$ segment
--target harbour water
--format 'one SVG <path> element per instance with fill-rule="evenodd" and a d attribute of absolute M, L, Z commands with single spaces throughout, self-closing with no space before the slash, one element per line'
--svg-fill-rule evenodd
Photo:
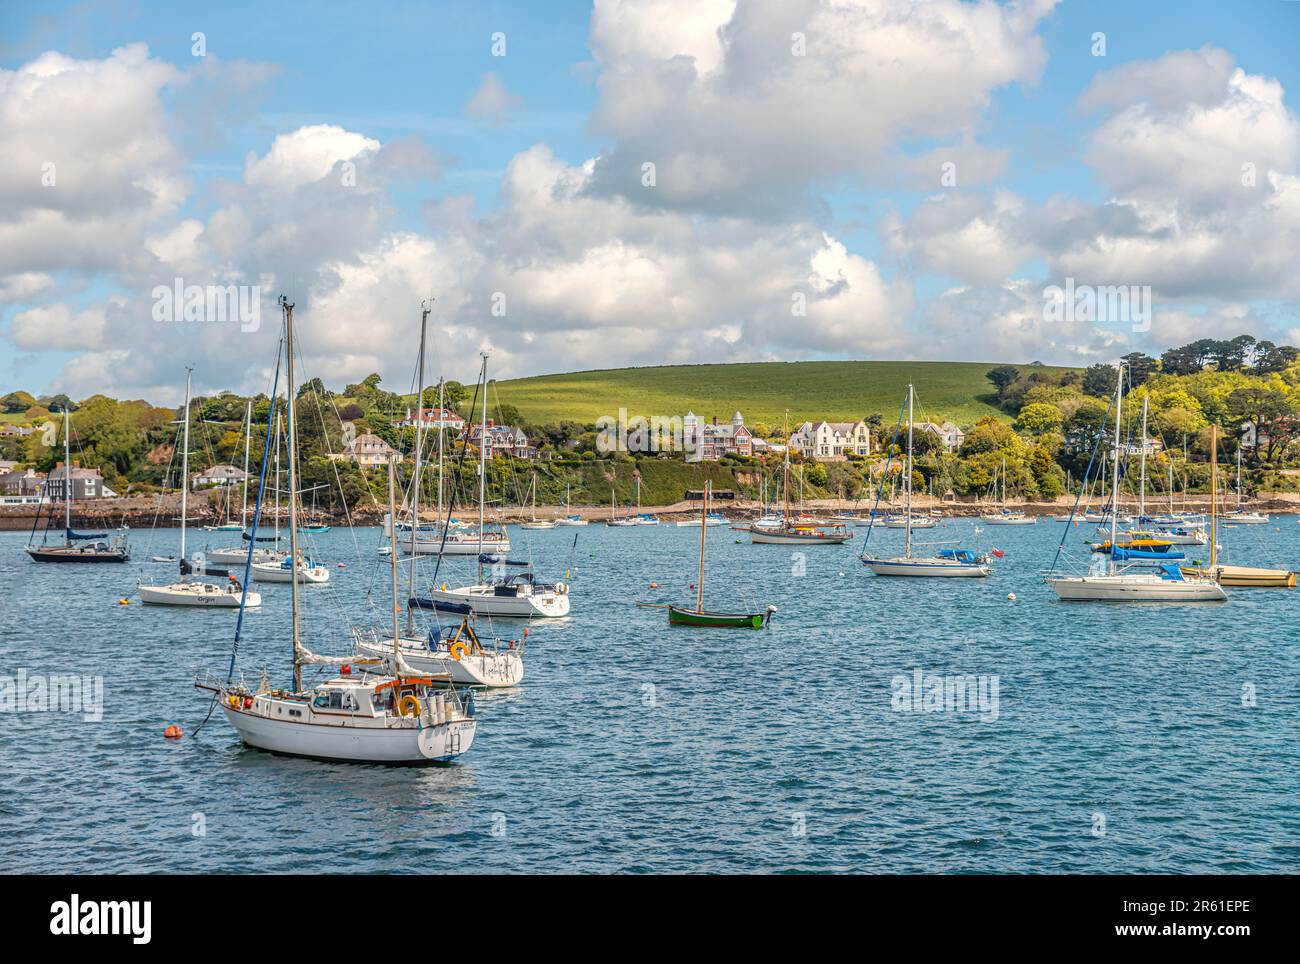
<path fill-rule="evenodd" d="M 1226 604 L 1124 606 L 1059 603 L 1040 579 L 1061 535 L 1062 523 L 974 530 L 975 522 L 957 519 L 917 537 L 1006 551 L 990 580 L 909 580 L 872 577 L 858 560 L 864 528 L 844 547 L 751 546 L 744 532 L 710 528 L 708 607 L 779 606 L 768 631 L 669 629 L 662 610 L 635 608 L 635 600 L 693 602 L 698 530 L 671 526 L 513 531 L 517 555 L 532 556 L 542 578 L 570 577 L 574 615 L 530 629 L 523 686 L 478 697 L 479 734 L 471 752 L 449 767 L 396 769 L 285 759 L 241 747 L 219 711 L 193 739 L 209 701 L 191 686 L 194 669 L 226 671 L 235 613 L 142 607 L 134 595 L 136 577 L 171 578 L 175 568 L 146 560 L 176 551 L 176 531 L 135 532 L 131 565 L 34 565 L 23 552 L 25 533 L 0 533 L 1 676 L 64 674 L 103 678 L 102 721 L 67 712 L 0 712 L 0 829 L 4 872 L 858 872 L 1293 873 L 1300 869 L 1300 758 L 1296 738 L 1296 616 L 1300 592 L 1236 589 Z M 376 555 L 379 530 L 335 530 L 311 539 L 334 573 L 329 588 L 306 587 L 308 644 L 318 652 L 346 652 L 346 625 L 388 625 L 389 563 Z M 258 584 L 265 604 L 248 615 L 238 664 L 251 681 L 266 667 L 274 686 L 289 681 L 289 586 Z M 1228 531 L 1229 562 L 1300 568 L 1300 524 L 1283 516 L 1271 525 Z M 935 710 L 898 694 L 919 677 L 977 676 L 993 705 Z M 231 533 L 191 533 L 191 548 L 221 544 Z M 876 531 L 871 543 L 901 548 L 902 533 Z M 1088 526 L 1067 539 L 1079 567 Z M 519 637 L 523 624 L 497 621 L 497 635 Z M 169 723 L 185 727 L 184 740 L 163 740 Z"/>

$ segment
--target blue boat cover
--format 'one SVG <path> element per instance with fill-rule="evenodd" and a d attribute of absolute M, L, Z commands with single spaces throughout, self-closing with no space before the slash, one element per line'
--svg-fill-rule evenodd
<path fill-rule="evenodd" d="M 479 554 L 479 562 L 485 564 L 499 564 L 526 568 L 531 566 L 530 561 L 516 560 L 511 560 L 504 556 L 493 554 Z"/>
<path fill-rule="evenodd" d="M 963 563 L 970 564 L 978 563 L 977 554 L 971 550 L 961 549 L 941 549 L 939 552 L 939 558 L 950 558 Z"/>
<path fill-rule="evenodd" d="M 1120 547 L 1115 547 L 1112 551 L 1113 558 L 1117 561 L 1136 560 L 1154 560 L 1158 561 L 1173 560 L 1180 560 L 1185 558 L 1185 554 L 1180 551 L 1172 550 L 1158 552 Z"/>

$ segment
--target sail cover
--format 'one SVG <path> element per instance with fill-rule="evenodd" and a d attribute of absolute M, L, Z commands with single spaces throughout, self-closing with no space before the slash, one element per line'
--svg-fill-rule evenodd
<path fill-rule="evenodd" d="M 103 532 L 97 533 L 81 533 L 68 529 L 66 533 L 68 540 L 90 540 L 103 539 L 107 538 L 107 533 Z"/>

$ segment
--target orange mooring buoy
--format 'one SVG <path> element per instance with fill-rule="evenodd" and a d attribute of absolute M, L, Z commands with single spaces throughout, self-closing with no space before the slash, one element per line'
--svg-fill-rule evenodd
<path fill-rule="evenodd" d="M 655 589 L 659 587 L 658 586 L 657 582 L 653 581 L 649 583 L 649 588 Z"/>
<path fill-rule="evenodd" d="M 181 726 L 172 724 L 167 726 L 164 732 L 165 739 L 179 739 L 184 735 Z"/>

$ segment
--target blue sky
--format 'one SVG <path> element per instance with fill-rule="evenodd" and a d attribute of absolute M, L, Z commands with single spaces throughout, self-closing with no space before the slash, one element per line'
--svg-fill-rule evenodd
<path fill-rule="evenodd" d="M 1122 125 L 1154 123 L 1161 137 L 1180 140 L 1179 123 L 1211 151 L 1247 141 L 1267 127 L 1261 177 L 1282 176 L 1266 212 L 1295 176 L 1295 92 L 1300 90 L 1300 3 L 1062 3 L 1016 27 L 1014 7 L 998 7 L 1011 38 L 987 53 L 976 46 L 971 64 L 1006 61 L 1005 72 L 972 70 L 969 84 L 982 95 L 963 103 L 962 80 L 940 70 L 953 56 L 937 46 L 900 69 L 904 93 L 923 113 L 930 103 L 954 102 L 914 131 L 906 109 L 891 127 L 856 141 L 853 130 L 893 107 L 874 103 L 882 76 L 871 64 L 859 76 L 831 77 L 826 98 L 846 95 L 842 120 L 803 126 L 797 98 L 823 95 L 797 76 L 772 96 L 770 116 L 762 110 L 766 74 L 745 75 L 746 39 L 795 8 L 829 43 L 837 23 L 815 0 L 780 7 L 630 4 L 620 20 L 585 3 L 9 3 L 0 8 L 0 68 L 16 78 L 36 60 L 54 50 L 94 79 L 58 112 L 132 109 L 96 70 L 123 47 L 147 44 L 147 62 L 129 70 L 175 67 L 176 77 L 145 84 L 139 99 L 156 96 L 167 131 L 159 151 L 177 158 L 162 174 L 184 179 L 183 197 L 157 200 L 149 214 L 114 209 L 122 219 L 120 259 L 23 253 L 25 221 L 1 238 L 0 286 L 6 276 L 31 280 L 0 306 L 0 337 L 8 337 L 6 381 L 34 391 L 164 390 L 159 332 L 138 321 L 153 280 L 168 281 L 184 265 L 201 284 L 205 271 L 274 278 L 282 288 L 287 264 L 310 305 L 333 311 L 321 346 L 329 381 L 363 376 L 371 365 L 404 363 L 410 346 L 350 350 L 378 328 L 357 324 L 343 313 L 388 295 L 406 259 L 425 252 L 433 278 L 453 252 L 460 286 L 439 302 L 458 302 L 446 317 L 446 367 L 473 367 L 474 349 L 486 344 L 499 354 L 503 374 L 689 360 L 817 357 L 1000 357 L 1086 363 L 1133 347 L 1156 349 L 1208 325 L 1260 326 L 1281 339 L 1297 327 L 1294 286 L 1260 268 L 1225 266 L 1215 288 L 1158 265 L 1183 258 L 1234 222 L 1228 187 L 1218 200 L 1172 177 L 1165 193 L 1129 176 L 1113 151 L 1133 132 Z M 324 229 L 287 241 L 261 262 L 236 263 L 228 236 L 232 211 L 262 237 L 274 228 L 258 215 L 282 201 L 297 220 L 311 187 L 285 180 L 282 200 L 246 184 L 248 159 L 267 158 L 278 138 L 328 127 L 339 160 L 415 141 L 432 161 L 415 176 L 391 176 L 362 204 L 342 211 L 327 254 L 311 250 Z M 1152 281 L 1165 322 L 1120 345 L 1110 333 L 1042 331 L 1028 315 L 1039 287 L 1066 271 L 1114 271 L 1127 246 L 1141 244 L 1152 266 L 1097 280 Z M 1202 78 L 1210 94 L 1142 112 L 1144 80 L 1132 84 L 1132 104 L 1085 112 L 1077 102 L 1098 74 L 1150 63 L 1154 73 L 1140 76 Z M 909 158 L 975 143 L 983 151 L 1006 153 L 994 175 L 949 190 L 898 174 Z M 684 165 L 678 171 L 746 169 L 728 188 L 638 193 L 630 161 L 662 142 Z M 758 101 L 758 116 L 795 129 L 826 162 L 807 164 L 782 153 L 780 135 L 719 144 L 709 126 L 724 127 Z M 211 386 L 247 387 L 260 371 L 262 343 L 227 350 L 209 338 Z M 525 210 L 528 202 L 502 199 L 508 169 L 579 186 L 562 206 Z M 1282 85 L 1281 103 L 1232 110 L 1239 99 L 1203 50 L 1220 51 L 1247 75 Z M 1249 244 L 1284 248 L 1295 241 L 1294 224 L 1268 213 L 1251 222 Z M 469 106 L 489 74 L 509 94 L 508 110 L 496 119 L 475 114 Z M 526 317 L 494 322 L 481 308 L 493 284 L 516 293 Z M 804 286 L 814 298 L 808 323 L 785 325 L 771 303 Z M 743 285 L 746 273 L 729 265 L 748 260 L 759 278 L 782 277 L 771 293 L 720 295 Z M 193 223 L 200 238 L 180 253 L 158 254 L 157 237 Z M 941 6 L 956 30 L 969 30 L 976 43 L 989 42 L 967 6 Z M 833 71 L 872 45 L 871 29 L 840 40 Z M 196 81 L 193 32 L 203 31 L 212 72 Z M 884 30 L 897 4 L 862 2 L 873 29 Z M 721 25 L 729 31 L 722 67 L 708 74 L 709 49 Z M 697 79 L 685 92 L 671 92 L 679 66 L 693 55 Z M 978 340 L 962 337 L 984 312 L 1002 319 Z M 1064 216 L 1080 225 L 1073 237 L 1055 237 L 1050 225 Z M 999 275 L 980 256 L 1016 249 Z M 57 211 L 74 232 L 86 201 Z M 138 157 L 141 145 L 106 144 L 105 150 Z M 1106 34 L 1106 57 L 1092 56 L 1093 33 Z M 1196 156 L 1170 158 L 1170 170 L 1187 172 Z M 41 335 L 66 322 L 93 332 Z M 506 55 L 491 56 L 494 33 L 505 33 Z M 50 140 L 15 128 L 18 145 Z M 1170 53 L 1191 52 L 1191 68 L 1168 61 Z M 1113 228 L 1125 211 L 1143 226 Z M 24 90 L 32 98 L 63 96 L 58 91 Z"/>

